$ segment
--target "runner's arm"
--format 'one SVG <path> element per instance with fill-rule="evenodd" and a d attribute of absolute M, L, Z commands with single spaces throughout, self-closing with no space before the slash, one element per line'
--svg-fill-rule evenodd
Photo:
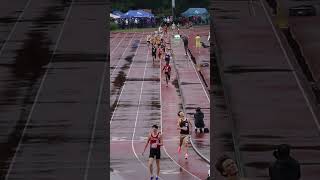
<path fill-rule="evenodd" d="M 189 131 L 191 135 L 192 133 L 192 124 L 190 120 L 188 118 L 188 120 L 190 127 L 191 130 Z"/>
<path fill-rule="evenodd" d="M 181 130 L 180 123 L 180 119 L 179 117 L 177 124 L 177 130 Z"/>
<path fill-rule="evenodd" d="M 150 135 L 149 133 L 147 141 L 145 145 L 143 153 L 144 153 L 149 143 L 150 139 Z"/>
<path fill-rule="evenodd" d="M 163 139 L 162 134 L 159 134 L 160 142 L 158 145 L 163 146 Z"/>

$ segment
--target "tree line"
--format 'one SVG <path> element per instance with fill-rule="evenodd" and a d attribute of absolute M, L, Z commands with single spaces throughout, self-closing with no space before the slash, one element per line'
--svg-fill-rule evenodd
<path fill-rule="evenodd" d="M 168 16 L 172 14 L 171 5 L 172 1 L 170 0 L 118 0 L 111 0 L 111 4 L 112 10 L 119 10 L 123 12 L 127 12 L 128 10 L 137 9 L 151 9 L 153 14 L 157 16 Z M 208 8 L 210 4 L 210 0 L 175 0 L 175 15 L 180 14 L 189 8 Z"/>

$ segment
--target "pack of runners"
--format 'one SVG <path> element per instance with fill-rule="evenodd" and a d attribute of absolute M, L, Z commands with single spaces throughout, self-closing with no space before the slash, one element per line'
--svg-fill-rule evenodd
<path fill-rule="evenodd" d="M 154 64 L 158 60 L 162 68 L 161 72 L 165 75 L 166 86 L 167 88 L 171 77 L 171 67 L 170 62 L 171 58 L 171 54 L 167 45 L 166 37 L 168 37 L 168 26 L 165 25 L 163 28 L 159 26 L 159 30 L 154 32 L 147 35 L 147 43 L 149 48 L 151 48 L 151 53 Z M 156 159 L 156 165 L 157 169 L 156 173 L 155 180 L 159 180 L 160 166 L 161 146 L 163 146 L 163 142 L 162 135 L 158 130 L 158 126 L 153 124 L 151 132 L 148 135 L 147 141 L 144 148 L 143 155 L 149 144 L 150 150 L 148 165 L 149 170 L 150 174 L 150 179 L 152 180 L 154 179 L 153 170 L 153 163 Z M 192 124 L 190 120 L 185 116 L 184 112 L 179 111 L 177 115 L 177 133 L 179 136 L 178 155 L 182 151 L 184 154 L 184 158 L 187 160 L 189 156 L 188 151 L 190 140 L 190 136 L 192 132 Z M 203 118 L 203 114 L 201 117 L 198 112 L 197 116 L 195 116 L 195 124 L 196 134 L 198 129 L 202 132 L 204 127 Z M 187 49 L 188 44 L 188 40 L 186 36 L 182 36 L 182 41 L 183 39 L 185 49 Z"/>

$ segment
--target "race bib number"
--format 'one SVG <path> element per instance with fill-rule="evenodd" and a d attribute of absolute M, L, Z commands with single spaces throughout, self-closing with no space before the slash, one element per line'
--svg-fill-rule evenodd
<path fill-rule="evenodd" d="M 152 145 L 151 143 L 151 148 L 157 148 L 157 143 L 153 143 Z"/>

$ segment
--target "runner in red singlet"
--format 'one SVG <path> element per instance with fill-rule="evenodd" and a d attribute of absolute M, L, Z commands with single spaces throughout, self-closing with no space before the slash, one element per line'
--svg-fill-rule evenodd
<path fill-rule="evenodd" d="M 142 154 L 143 155 L 149 143 L 150 143 L 150 149 L 149 162 L 148 164 L 151 178 L 149 179 L 153 180 L 153 161 L 155 157 L 156 159 L 157 171 L 157 175 L 155 180 L 159 180 L 160 168 L 160 157 L 161 153 L 160 148 L 163 144 L 162 136 L 161 135 L 159 131 L 158 133 L 158 127 L 157 125 L 153 125 L 152 127 L 152 131 L 149 135 L 144 150 Z"/>

